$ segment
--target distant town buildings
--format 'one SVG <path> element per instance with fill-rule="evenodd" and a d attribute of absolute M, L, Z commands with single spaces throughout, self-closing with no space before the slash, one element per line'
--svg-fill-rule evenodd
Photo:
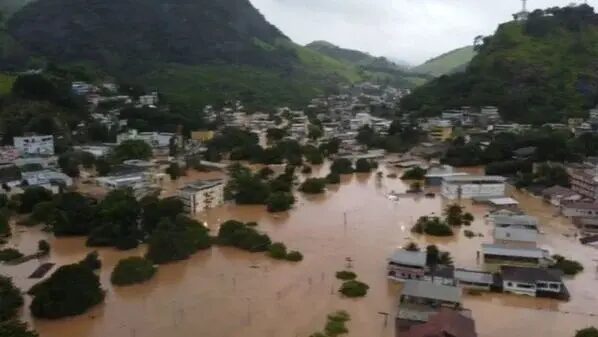
<path fill-rule="evenodd" d="M 444 177 L 442 184 L 441 191 L 442 195 L 449 200 L 473 198 L 491 198 L 504 196 L 505 192 L 505 184 L 506 180 L 504 177 L 496 176 L 452 176 Z"/>

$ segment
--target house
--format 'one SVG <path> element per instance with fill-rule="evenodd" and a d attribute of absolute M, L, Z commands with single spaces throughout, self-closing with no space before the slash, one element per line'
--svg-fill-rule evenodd
<path fill-rule="evenodd" d="M 469 270 L 457 268 L 454 273 L 456 285 L 463 288 L 483 290 L 489 291 L 494 283 L 494 278 L 492 274 L 488 272 Z"/>
<path fill-rule="evenodd" d="M 211 208 L 224 204 L 224 184 L 223 180 L 200 180 L 185 186 L 178 191 L 178 197 L 183 202 L 185 211 L 192 215 L 199 213 Z"/>
<path fill-rule="evenodd" d="M 443 309 L 446 309 L 458 311 L 462 310 L 461 303 L 462 290 L 454 286 L 439 285 L 431 282 L 415 280 L 407 280 L 404 285 L 400 296 L 399 307 L 396 319 L 396 324 L 397 330 L 403 332 L 408 330 L 412 327 L 429 321 L 435 315 Z"/>
<path fill-rule="evenodd" d="M 54 155 L 54 137 L 51 135 L 34 135 L 32 136 L 14 137 L 13 140 L 14 146 L 21 154 L 30 155 Z"/>
<path fill-rule="evenodd" d="M 537 231 L 539 223 L 537 218 L 532 216 L 515 214 L 508 214 L 510 215 L 502 214 L 497 214 L 491 217 L 495 227 L 514 228 L 519 228 L 533 230 Z"/>
<path fill-rule="evenodd" d="M 448 265 L 437 265 L 429 270 L 426 274 L 424 280 L 440 285 L 454 286 L 456 285 L 455 278 L 455 267 Z"/>
<path fill-rule="evenodd" d="M 567 203 L 562 206 L 562 213 L 564 216 L 573 218 L 578 217 L 598 217 L 598 203 L 573 202 L 571 203 Z"/>
<path fill-rule="evenodd" d="M 598 176 L 593 169 L 588 169 L 568 168 L 567 170 L 571 186 L 571 190 L 587 198 L 594 200 L 598 199 Z"/>
<path fill-rule="evenodd" d="M 510 265 L 523 266 L 546 267 L 552 262 L 548 251 L 538 248 L 511 247 L 507 245 L 494 243 L 496 244 L 482 244 L 482 255 L 485 263 L 495 265 Z"/>
<path fill-rule="evenodd" d="M 543 190 L 542 193 L 543 198 L 551 204 L 558 207 L 565 203 L 569 203 L 579 201 L 583 198 L 582 195 L 570 189 L 557 185 Z"/>
<path fill-rule="evenodd" d="M 533 248 L 537 247 L 538 233 L 536 230 L 532 230 L 523 228 L 501 227 L 496 227 L 493 232 L 494 242 L 495 244 L 499 244 L 511 248 Z"/>
<path fill-rule="evenodd" d="M 391 256 L 388 261 L 387 271 L 387 275 L 390 280 L 401 281 L 413 279 L 421 280 L 425 277 L 427 253 L 426 252 L 416 251 L 409 251 L 400 249 L 402 250 L 396 250 Z"/>
<path fill-rule="evenodd" d="M 28 186 L 53 184 L 60 185 L 64 187 L 68 187 L 72 186 L 73 182 L 72 178 L 65 174 L 64 173 L 47 169 L 35 171 L 22 172 L 22 180 L 27 182 Z"/>
<path fill-rule="evenodd" d="M 448 165 L 441 165 L 439 166 L 431 167 L 427 172 L 425 176 L 425 184 L 428 186 L 439 186 L 442 184 L 442 180 L 446 177 L 459 176 L 464 176 L 469 174 L 462 172 L 455 172 L 455 170 L 452 166 Z"/>
<path fill-rule="evenodd" d="M 501 197 L 499 198 L 494 198 L 486 199 L 485 202 L 490 205 L 493 209 L 518 209 L 519 203 L 518 201 L 512 198 L 508 197 Z"/>
<path fill-rule="evenodd" d="M 397 331 L 395 335 L 401 337 L 477 337 L 475 322 L 470 316 L 463 312 L 443 308 L 436 314 L 431 316 L 427 322 L 417 325 L 412 326 L 404 332 Z"/>
<path fill-rule="evenodd" d="M 539 297 L 557 297 L 565 291 L 565 286 L 562 280 L 563 274 L 561 270 L 555 269 L 549 269 L 511 266 L 502 266 L 500 274 L 502 278 L 503 291 L 511 293 Z"/>
<path fill-rule="evenodd" d="M 496 176 L 452 176 L 450 177 L 445 177 L 442 183 L 441 192 L 444 197 L 450 200 L 465 198 L 485 197 L 489 198 L 505 196 L 505 184 L 506 180 L 504 177 Z"/>
<path fill-rule="evenodd" d="M 576 218 L 573 222 L 580 231 L 582 235 L 598 235 L 598 218 Z"/>

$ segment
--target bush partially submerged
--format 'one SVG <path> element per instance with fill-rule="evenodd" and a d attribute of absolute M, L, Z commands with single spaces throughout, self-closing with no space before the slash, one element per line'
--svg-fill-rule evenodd
<path fill-rule="evenodd" d="M 357 276 L 354 272 L 348 271 L 344 270 L 346 271 L 342 271 L 336 272 L 336 278 L 338 279 L 347 281 L 348 280 L 354 280 L 358 277 Z"/>
<path fill-rule="evenodd" d="M 551 267 L 562 270 L 565 275 L 573 276 L 583 271 L 584 269 L 583 265 L 577 261 L 567 259 L 560 255 L 554 255 L 553 258 L 556 262 Z"/>
<path fill-rule="evenodd" d="M 286 255 L 285 259 L 288 261 L 294 262 L 298 262 L 303 260 L 303 254 L 297 251 L 291 251 Z"/>
<path fill-rule="evenodd" d="M 452 229 L 443 221 L 438 217 L 430 217 L 424 216 L 420 217 L 412 229 L 413 232 L 420 234 L 425 234 L 433 236 L 449 236 L 453 235 Z"/>
<path fill-rule="evenodd" d="M 362 282 L 355 280 L 350 280 L 344 282 L 339 290 L 339 292 L 348 297 L 354 298 L 357 297 L 364 297 L 367 293 L 369 286 Z"/>
<path fill-rule="evenodd" d="M 22 258 L 24 256 L 21 252 L 16 249 L 12 248 L 7 248 L 0 250 L 0 262 L 9 262 L 18 259 Z"/>
<path fill-rule="evenodd" d="M 116 285 L 121 285 L 119 286 L 141 283 L 152 278 L 155 274 L 157 269 L 150 260 L 148 260 L 142 257 L 129 257 L 119 261 L 112 273 L 111 278 L 111 282 Z"/>

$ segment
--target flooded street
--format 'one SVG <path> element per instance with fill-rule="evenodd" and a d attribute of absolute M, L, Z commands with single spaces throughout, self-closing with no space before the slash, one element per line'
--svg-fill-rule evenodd
<path fill-rule="evenodd" d="M 451 238 L 438 239 L 412 235 L 409 228 L 419 216 L 442 212 L 445 202 L 440 198 L 401 198 L 398 202 L 387 199 L 388 192 L 404 193 L 409 186 L 398 179 L 387 178 L 385 168 L 382 180 L 374 174 L 360 174 L 344 177 L 340 185 L 331 187 L 324 196 L 305 196 L 297 192 L 298 202 L 291 212 L 273 215 L 266 212 L 265 207 L 225 205 L 200 216 L 216 234 L 220 222 L 231 219 L 259 222 L 259 230 L 267 232 L 274 241 L 284 242 L 289 249 L 302 251 L 305 259 L 299 263 L 276 261 L 262 254 L 252 254 L 235 249 L 217 247 L 197 253 L 189 260 L 160 267 L 156 277 L 145 284 L 113 289 L 109 281 L 112 268 L 122 257 L 144 254 L 144 248 L 125 252 L 108 249 L 99 250 L 103 264 L 100 277 L 107 294 L 105 303 L 78 317 L 58 321 L 30 320 L 28 307 L 29 296 L 23 314 L 24 319 L 29 320 L 43 337 L 151 337 L 174 336 L 231 337 L 306 337 L 324 327 L 326 314 L 339 309 L 347 310 L 351 315 L 348 336 L 394 337 L 394 322 L 390 317 L 387 325 L 381 313 L 389 313 L 392 318 L 397 309 L 399 286 L 386 280 L 386 258 L 397 248 L 413 240 L 422 247 L 432 243 L 451 253 L 457 267 L 478 268 L 476 254 L 482 242 L 491 242 L 490 227 L 484 223 L 485 206 L 463 203 L 476 217 L 471 230 L 484 236 L 467 239 L 461 231 Z M 564 219 L 554 216 L 555 210 L 539 200 L 520 193 L 512 192 L 524 211 L 540 218 L 542 234 L 539 242 L 542 247 L 583 263 L 585 271 L 574 279 L 565 280 L 572 297 L 569 302 L 501 294 L 464 295 L 464 306 L 473 311 L 479 336 L 543 337 L 572 337 L 575 330 L 598 324 L 598 305 L 596 264 L 598 249 L 582 246 L 570 235 L 574 228 Z M 80 238 L 56 239 L 49 237 L 52 250 L 48 261 L 60 264 L 75 263 L 91 251 Z M 334 278 L 335 272 L 346 268 L 348 257 L 359 279 L 369 284 L 370 290 L 364 299 L 342 299 L 337 292 L 341 282 Z M 39 266 L 39 261 L 30 261 L 18 266 L 2 266 L 2 273 L 13 277 L 16 284 L 25 290 L 37 281 L 26 278 Z M 26 253 L 35 251 L 37 240 L 51 236 L 38 230 L 20 228 L 10 243 Z M 198 174 L 184 178 L 187 182 L 200 177 L 216 178 L 218 173 Z M 327 169 L 315 169 L 313 175 L 325 176 Z M 170 195 L 175 189 L 171 186 L 167 191 Z"/>

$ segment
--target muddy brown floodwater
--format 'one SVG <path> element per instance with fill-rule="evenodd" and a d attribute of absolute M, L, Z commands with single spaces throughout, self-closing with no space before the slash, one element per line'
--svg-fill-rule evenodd
<path fill-rule="evenodd" d="M 153 337 L 176 336 L 229 337 L 305 337 L 322 328 L 329 311 L 345 309 L 352 315 L 348 336 L 395 336 L 392 321 L 385 325 L 383 313 L 395 314 L 400 287 L 385 278 L 386 259 L 393 250 L 413 240 L 421 246 L 433 243 L 451 252 L 457 266 L 477 268 L 476 253 L 481 243 L 491 241 L 490 227 L 484 223 L 485 206 L 464 204 L 476 217 L 472 230 L 485 236 L 468 239 L 461 233 L 450 239 L 412 237 L 409 228 L 419 216 L 440 213 L 445 203 L 441 198 L 402 198 L 397 203 L 386 198 L 390 191 L 403 192 L 408 187 L 399 180 L 360 174 L 343 177 L 341 185 L 330 188 L 323 196 L 298 196 L 298 202 L 292 211 L 277 215 L 268 214 L 263 207 L 226 205 L 200 216 L 215 234 L 220 222 L 230 219 L 259 222 L 259 228 L 277 241 L 285 242 L 289 248 L 301 251 L 306 259 L 298 264 L 273 260 L 261 254 L 251 254 L 231 248 L 216 247 L 196 254 L 187 261 L 161 266 L 155 278 L 145 284 L 113 289 L 109 281 L 110 272 L 121 257 L 144 254 L 144 248 L 125 252 L 108 249 L 99 250 L 103 263 L 100 277 L 107 294 L 105 303 L 78 317 L 56 321 L 32 320 L 27 309 L 21 314 L 45 337 Z M 598 324 L 598 314 L 596 261 L 598 249 L 580 246 L 570 234 L 574 231 L 569 222 L 554 215 L 554 210 L 540 200 L 518 193 L 513 193 L 527 212 L 542 219 L 541 246 L 583 262 L 586 271 L 566 283 L 571 293 L 571 301 L 565 302 L 500 294 L 464 295 L 464 306 L 472 310 L 480 337 L 533 337 L 572 337 L 575 330 Z M 28 252 L 35 250 L 37 240 L 47 237 L 53 247 L 49 260 L 58 264 L 74 263 L 90 251 L 79 238 L 55 239 L 38 230 L 27 229 L 16 234 L 10 244 Z M 340 282 L 333 277 L 335 272 L 346 268 L 347 258 L 352 260 L 352 268 L 371 288 L 366 298 L 354 300 L 341 298 L 337 292 Z M 35 282 L 26 278 L 41 262 L 31 261 L 18 266 L 2 266 L 2 273 L 11 276 L 22 289 L 27 289 Z M 314 170 L 314 175 L 324 176 L 327 168 Z M 199 178 L 206 175 L 197 173 L 185 179 Z"/>

